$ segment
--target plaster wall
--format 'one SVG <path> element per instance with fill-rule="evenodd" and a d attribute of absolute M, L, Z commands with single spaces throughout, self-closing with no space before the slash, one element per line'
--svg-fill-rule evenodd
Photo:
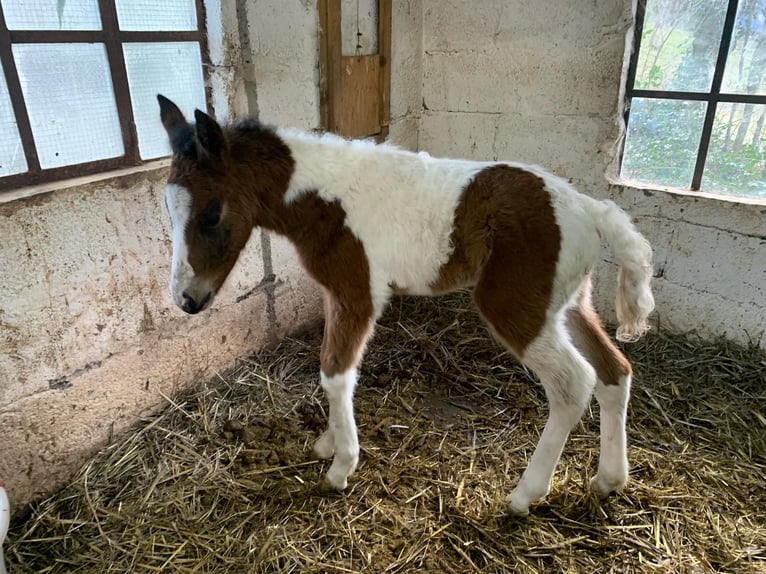
<path fill-rule="evenodd" d="M 255 232 L 213 307 L 197 316 L 186 316 L 173 306 L 167 291 L 171 245 L 163 194 L 168 161 L 158 161 L 141 168 L 29 189 L 0 196 L 0 480 L 5 482 L 14 510 L 59 488 L 93 452 L 136 421 L 164 407 L 173 392 L 233 365 L 235 360 L 321 317 L 321 298 L 317 286 L 300 270 L 293 247 L 283 239 Z M 317 13 L 312 0 L 239 0 L 232 2 L 206 1 L 212 98 L 215 115 L 224 122 L 252 113 L 268 123 L 319 128 Z M 416 66 L 392 80 L 392 140 L 416 149 L 420 96 L 420 71 Z M 419 0 L 403 0 L 394 2 L 394 66 L 420 61 L 422 12 Z"/>
<path fill-rule="evenodd" d="M 319 128 L 318 17 L 315 0 L 237 0 L 242 6 L 247 37 L 243 43 L 245 87 L 252 100 L 258 103 L 249 111 L 267 124 L 292 126 L 310 130 Z M 422 0 L 394 0 L 392 17 L 391 112 L 390 141 L 410 149 L 416 149 L 422 93 Z M 362 32 L 360 54 L 377 52 L 377 21 L 372 0 L 343 0 L 341 30 L 343 54 L 354 55 L 357 31 Z"/>
<path fill-rule="evenodd" d="M 618 103 L 629 28 L 633 25 L 631 0 L 550 1 L 492 0 L 468 3 L 457 0 L 423 0 L 423 108 L 419 132 L 419 147 L 435 155 L 519 161 L 537 164 L 572 181 L 579 190 L 597 197 L 611 198 L 630 212 L 655 249 L 657 311 L 654 318 L 665 328 L 696 331 L 707 338 L 723 335 L 739 341 L 758 340 L 766 328 L 766 205 L 750 205 L 693 195 L 638 189 L 622 185 L 610 175 L 620 133 Z M 595 301 L 606 320 L 614 320 L 615 271 L 608 262 L 598 268 Z M 766 335 L 760 343 L 766 347 Z"/>

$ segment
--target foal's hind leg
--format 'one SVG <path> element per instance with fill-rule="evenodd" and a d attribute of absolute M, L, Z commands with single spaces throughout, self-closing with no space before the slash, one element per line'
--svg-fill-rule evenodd
<path fill-rule="evenodd" d="M 595 395 L 600 407 L 600 440 L 601 446 L 598 473 L 591 483 L 603 495 L 623 488 L 628 478 L 628 467 L 626 437 L 626 416 L 629 397 L 632 371 L 629 362 L 610 340 L 590 303 L 589 296 L 590 285 L 583 287 L 579 305 L 570 309 L 567 314 L 567 327 L 575 345 L 595 368 L 598 380 L 595 389 Z"/>
<path fill-rule="evenodd" d="M 574 347 L 559 324 L 549 325 L 533 343 L 528 346 L 523 356 L 523 363 L 536 373 L 546 392 L 549 404 L 549 417 L 537 446 L 519 483 L 507 500 L 511 513 L 526 514 L 530 504 L 548 495 L 553 474 L 571 430 L 581 418 L 591 398 L 596 379 L 594 370 Z"/>
<path fill-rule="evenodd" d="M 334 454 L 333 461 L 320 487 L 323 491 L 346 489 L 348 477 L 354 472 L 358 462 L 359 448 L 353 409 L 353 395 L 357 377 L 357 368 L 373 326 L 372 309 L 353 304 L 348 304 L 328 295 L 325 302 L 325 329 L 321 355 L 321 383 L 329 403 L 328 428 L 314 445 L 314 455 L 320 458 L 328 458 Z"/>
<path fill-rule="evenodd" d="M 514 301 L 503 296 L 508 292 L 487 279 L 493 276 L 489 274 L 476 286 L 475 300 L 484 318 L 490 325 L 494 333 L 526 365 L 536 373 L 546 392 L 549 404 L 549 417 L 537 446 L 519 483 L 507 500 L 511 513 L 526 514 L 530 504 L 545 497 L 549 491 L 553 472 L 571 430 L 580 419 L 591 397 L 596 378 L 594 370 L 572 344 L 563 327 L 563 320 L 556 319 L 546 321 L 545 305 L 547 301 L 537 301 L 538 308 L 532 299 L 518 299 L 519 308 L 514 308 Z M 524 339 L 531 333 L 540 333 L 528 344 Z"/>

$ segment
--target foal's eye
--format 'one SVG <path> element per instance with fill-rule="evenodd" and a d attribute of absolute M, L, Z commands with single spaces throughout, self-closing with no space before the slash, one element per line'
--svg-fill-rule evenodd
<path fill-rule="evenodd" d="M 198 216 L 198 221 L 201 228 L 206 229 L 214 227 L 220 222 L 222 206 L 220 201 L 214 199 Z"/>

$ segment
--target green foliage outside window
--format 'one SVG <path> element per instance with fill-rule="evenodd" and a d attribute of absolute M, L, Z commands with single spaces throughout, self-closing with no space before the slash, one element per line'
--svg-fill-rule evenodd
<path fill-rule="evenodd" d="M 717 60 L 728 0 L 648 0 L 636 70 L 634 89 L 709 93 Z M 655 97 L 633 98 L 630 105 L 629 122 L 621 173 L 624 178 L 639 182 L 683 188 L 690 187 L 698 152 L 707 103 L 703 101 L 660 99 Z M 738 103 L 722 101 L 717 104 L 701 185 L 701 191 L 752 198 L 766 198 L 766 105 L 759 103 Z M 740 0 L 720 91 L 724 94 L 766 95 L 766 0 Z"/>

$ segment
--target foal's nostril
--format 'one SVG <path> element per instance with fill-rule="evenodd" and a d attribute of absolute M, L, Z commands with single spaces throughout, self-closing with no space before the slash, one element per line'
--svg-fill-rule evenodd
<path fill-rule="evenodd" d="M 182 309 L 186 312 L 190 314 L 194 314 L 198 312 L 200 307 L 195 300 L 185 291 L 182 294 L 183 303 L 182 301 Z"/>

